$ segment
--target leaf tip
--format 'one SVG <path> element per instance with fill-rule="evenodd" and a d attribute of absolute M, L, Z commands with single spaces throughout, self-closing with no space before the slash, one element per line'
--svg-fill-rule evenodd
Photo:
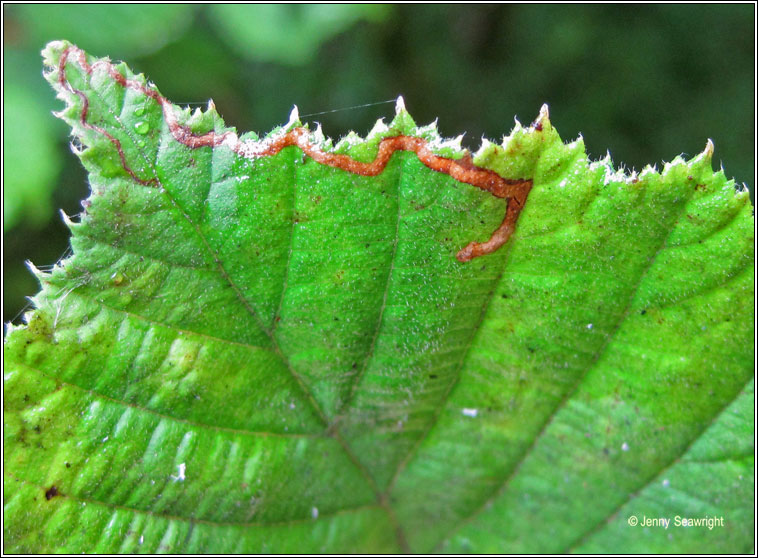
<path fill-rule="evenodd" d="M 52 68 L 56 67 L 63 52 L 72 45 L 69 42 L 64 40 L 55 40 L 47 43 L 41 52 L 45 66 Z"/>

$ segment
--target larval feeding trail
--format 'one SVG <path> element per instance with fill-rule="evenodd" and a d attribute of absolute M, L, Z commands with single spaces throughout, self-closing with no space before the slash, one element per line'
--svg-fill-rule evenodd
<path fill-rule="evenodd" d="M 218 134 L 212 131 L 201 135 L 194 134 L 189 127 L 178 123 L 174 106 L 155 90 L 133 79 L 128 79 L 108 60 L 100 60 L 90 65 L 83 50 L 71 45 L 62 52 L 58 67 L 58 81 L 61 87 L 78 96 L 83 103 L 79 119 L 84 127 L 105 136 L 116 148 L 123 168 L 139 184 L 152 186 L 156 184 L 156 179 L 142 179 L 129 167 L 120 140 L 106 130 L 87 121 L 89 101 L 85 93 L 73 87 L 66 77 L 66 65 L 72 58 L 89 76 L 100 66 L 121 86 L 138 91 L 160 104 L 167 127 L 176 141 L 190 148 L 225 146 L 241 156 L 251 159 L 275 155 L 286 147 L 297 146 L 309 157 L 321 164 L 364 176 L 376 176 L 383 171 L 395 151 L 413 151 L 425 166 L 437 172 L 446 174 L 458 181 L 483 189 L 496 197 L 508 200 L 506 213 L 501 224 L 484 243 L 471 242 L 456 254 L 457 259 L 462 262 L 494 252 L 508 241 L 515 228 L 518 217 L 525 204 L 533 183 L 531 179 L 506 179 L 491 170 L 476 166 L 468 153 L 458 160 L 440 156 L 432 151 L 427 140 L 415 136 L 399 135 L 382 138 L 376 157 L 371 163 L 356 161 L 347 155 L 327 152 L 311 142 L 308 129 L 298 126 L 259 141 L 242 141 L 234 132 L 228 131 Z M 399 98 L 398 107 L 403 107 Z"/>

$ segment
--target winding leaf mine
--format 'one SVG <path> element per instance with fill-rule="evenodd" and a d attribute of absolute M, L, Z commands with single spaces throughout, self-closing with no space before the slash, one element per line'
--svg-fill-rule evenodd
<path fill-rule="evenodd" d="M 59 115 L 72 127 L 74 150 L 88 171 L 92 193 L 78 219 L 68 219 L 73 255 L 45 274 L 33 268 L 42 286 L 22 326 L 10 326 L 4 349 L 4 536 L 6 552 L 189 553 L 567 552 L 742 552 L 753 545 L 753 216 L 748 194 L 711 167 L 712 145 L 688 162 L 681 158 L 631 174 L 587 157 L 581 139 L 563 144 L 543 108 L 534 125 L 516 128 L 498 145 L 486 142 L 474 155 L 439 137 L 434 125 L 417 127 L 400 101 L 391 124 L 378 123 L 365 139 L 352 133 L 335 144 L 301 123 L 295 110 L 287 124 L 262 138 L 228 129 L 211 103 L 205 112 L 177 108 L 125 65 L 91 57 L 65 41 L 45 48 L 46 76 L 66 105 Z M 629 531 L 628 516 L 725 516 L 724 528 Z M 471 243 L 471 237 L 495 230 L 489 241 Z"/>
<path fill-rule="evenodd" d="M 506 243 L 515 228 L 519 213 L 523 209 L 532 186 L 532 179 L 506 179 L 491 170 L 478 167 L 472 163 L 470 155 L 466 154 L 458 160 L 436 155 L 425 138 L 402 135 L 381 138 L 375 159 L 369 163 L 357 161 L 347 155 L 325 152 L 311 142 L 307 128 L 288 126 L 288 131 L 268 137 L 262 142 L 240 140 L 234 132 L 196 134 L 178 122 L 173 105 L 156 90 L 134 79 L 128 79 L 107 60 L 98 60 L 94 66 L 89 64 L 83 51 L 70 44 L 61 53 L 58 65 L 58 84 L 81 98 L 82 105 L 80 120 L 82 125 L 105 136 L 118 151 L 122 166 L 131 177 L 143 185 L 154 184 L 156 179 L 143 180 L 134 173 L 127 162 L 120 141 L 105 130 L 87 122 L 89 102 L 85 94 L 71 85 L 66 78 L 66 66 L 72 56 L 87 75 L 91 75 L 96 65 L 101 65 L 106 73 L 121 86 L 135 90 L 153 99 L 161 106 L 168 129 L 177 141 L 191 148 L 226 146 L 237 154 L 251 159 L 275 155 L 285 147 L 297 146 L 309 157 L 321 164 L 366 176 L 376 176 L 384 170 L 393 153 L 398 150 L 415 152 L 422 163 L 433 170 L 447 174 L 459 181 L 485 190 L 497 197 L 511 200 L 502 223 L 486 243 L 471 242 L 456 255 L 460 262 L 467 262 L 476 257 L 492 253 Z M 401 97 L 398 98 L 397 113 L 406 110 Z M 290 122 L 299 120 L 296 111 L 291 117 Z M 546 106 L 540 118 L 547 118 Z"/>

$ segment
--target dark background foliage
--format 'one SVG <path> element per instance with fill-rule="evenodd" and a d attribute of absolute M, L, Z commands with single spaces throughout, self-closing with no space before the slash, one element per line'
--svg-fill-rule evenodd
<path fill-rule="evenodd" d="M 448 137 L 467 131 L 464 143 L 476 150 L 483 135 L 496 141 L 511 130 L 514 114 L 525 124 L 533 120 L 543 102 L 549 103 L 552 121 L 566 141 L 582 134 L 592 159 L 602 158 L 608 150 L 617 166 L 638 169 L 683 155 L 693 157 L 711 137 L 716 145 L 714 162 L 753 191 L 755 143 L 754 84 L 754 5 L 408 5 L 382 6 L 22 5 L 4 5 L 4 197 L 3 319 L 14 319 L 38 286 L 22 262 L 29 259 L 39 266 L 53 264 L 65 253 L 69 234 L 55 208 L 75 216 L 81 209 L 79 202 L 88 195 L 85 172 L 68 149 L 67 127 L 49 114 L 61 106 L 41 76 L 40 50 L 48 40 L 66 38 L 94 55 L 122 59 L 157 83 L 163 94 L 177 103 L 204 106 L 211 96 L 229 126 L 263 132 L 285 122 L 293 103 L 305 114 L 391 99 L 401 93 L 419 125 L 439 118 L 439 130 Z M 326 133 L 336 139 L 351 129 L 365 135 L 377 118 L 394 114 L 391 104 L 327 113 L 305 119 L 322 122 Z"/>

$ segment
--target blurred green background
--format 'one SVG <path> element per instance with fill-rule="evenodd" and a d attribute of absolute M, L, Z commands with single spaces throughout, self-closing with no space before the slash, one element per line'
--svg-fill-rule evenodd
<path fill-rule="evenodd" d="M 754 5 L 358 5 L 5 5 L 4 9 L 3 178 L 4 228 L 3 319 L 14 320 L 38 286 L 23 261 L 30 260 L 40 267 L 55 263 L 66 251 L 69 235 L 56 209 L 73 216 L 81 210 L 80 201 L 88 195 L 86 177 L 76 157 L 69 152 L 68 128 L 50 114 L 62 106 L 42 77 L 40 51 L 47 41 L 66 38 L 94 55 L 126 60 L 135 71 L 144 72 L 174 103 L 204 106 L 211 97 L 228 124 L 245 131 L 265 132 L 285 122 L 294 103 L 304 115 L 404 96 L 409 110 L 420 125 L 439 117 L 439 130 L 448 137 L 466 131 L 465 145 L 476 150 L 482 136 L 498 140 L 512 129 L 514 114 L 525 124 L 534 120 L 543 101 L 549 103 L 552 121 L 566 141 L 583 134 L 591 158 L 602 158 L 608 149 L 615 163 L 639 170 L 647 163 L 660 163 L 681 153 L 693 157 L 711 137 L 716 147 L 714 162 L 753 191 L 755 142 L 754 85 Z M 336 138 L 352 129 L 364 136 L 378 117 L 394 115 L 392 104 L 322 114 L 303 120 L 321 121 L 327 134 Z"/>

